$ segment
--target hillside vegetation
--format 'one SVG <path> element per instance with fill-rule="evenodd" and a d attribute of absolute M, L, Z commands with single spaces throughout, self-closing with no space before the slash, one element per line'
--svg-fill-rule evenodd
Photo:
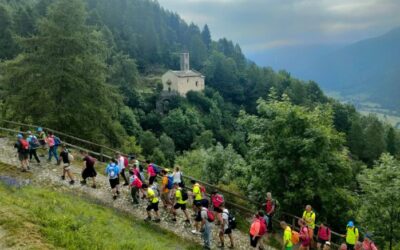
<path fill-rule="evenodd" d="M 264 202 L 266 190 L 272 192 L 286 212 L 299 214 L 305 204 L 312 204 L 317 213 L 317 221 L 328 221 L 334 230 L 343 231 L 348 220 L 354 220 L 368 230 L 376 223 L 359 211 L 365 191 L 358 178 L 368 170 L 380 165 L 376 163 L 385 152 L 398 158 L 400 150 L 398 130 L 381 122 L 374 116 L 361 116 L 352 105 L 345 105 L 325 96 L 315 81 L 306 82 L 293 78 L 288 72 L 259 67 L 245 58 L 239 46 L 224 38 L 213 42 L 209 28 L 185 23 L 178 15 L 165 10 L 154 0 L 0 0 L 0 44 L 1 48 L 0 83 L 1 117 L 45 126 L 142 156 L 163 166 L 182 165 L 183 171 L 216 185 L 223 186 L 259 201 Z M 176 95 L 162 111 L 155 109 L 160 96 L 159 77 L 166 69 L 178 69 L 178 52 L 190 51 L 192 67 L 206 75 L 206 88 L 204 92 L 190 92 L 185 99 Z M 381 230 L 374 232 L 377 240 L 382 245 L 398 241 L 400 234 L 394 231 Z M 399 225 L 400 217 L 390 216 L 390 224 Z M 390 206 L 380 206 L 382 213 L 391 213 Z M 384 183 L 380 183 L 381 190 L 387 190 Z M 395 200 L 400 194 L 394 192 Z"/>

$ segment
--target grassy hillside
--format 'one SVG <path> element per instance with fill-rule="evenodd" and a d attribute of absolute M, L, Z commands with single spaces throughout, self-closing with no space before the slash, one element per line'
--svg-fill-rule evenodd
<path fill-rule="evenodd" d="M 99 205 L 88 202 L 81 197 L 69 194 L 62 193 L 45 188 L 33 186 L 28 186 L 17 188 L 0 184 L 0 240 L 2 249 L 9 247 L 20 249 L 56 249 L 60 248 L 73 249 L 189 249 L 198 249 L 198 246 L 183 243 L 177 236 L 156 227 L 136 220 L 129 216 L 120 214 L 109 208 L 105 208 Z"/>

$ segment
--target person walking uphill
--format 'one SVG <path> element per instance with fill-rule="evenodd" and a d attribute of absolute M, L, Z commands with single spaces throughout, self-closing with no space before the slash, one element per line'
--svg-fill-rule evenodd
<path fill-rule="evenodd" d="M 33 132 L 29 131 L 28 132 L 27 131 L 28 135 L 27 141 L 29 144 L 29 158 L 31 162 L 33 156 L 39 165 L 40 164 L 40 160 L 38 157 L 37 152 L 37 148 L 41 147 L 40 146 L 40 144 L 36 136 L 31 133 Z"/>
<path fill-rule="evenodd" d="M 281 221 L 280 223 L 281 227 L 284 231 L 283 238 L 283 245 L 285 250 L 292 250 L 293 246 L 292 237 L 292 232 L 290 226 L 289 227 L 285 221 Z"/>
<path fill-rule="evenodd" d="M 17 141 L 14 146 L 17 150 L 18 158 L 21 164 L 21 171 L 23 172 L 27 172 L 25 171 L 29 170 L 28 156 L 29 152 L 29 143 L 25 140 L 23 135 L 22 134 L 18 134 L 17 137 Z"/>
<path fill-rule="evenodd" d="M 258 212 L 254 217 L 253 221 L 250 227 L 250 246 L 254 248 L 261 248 L 260 246 L 260 242 L 259 242 L 264 234 L 266 233 L 266 226 L 265 222 Z"/>
<path fill-rule="evenodd" d="M 139 177 L 134 173 L 132 171 L 132 174 L 130 178 L 130 183 L 131 191 L 132 201 L 134 205 L 138 205 L 139 203 L 139 191 L 142 187 L 143 184 Z"/>
<path fill-rule="evenodd" d="M 186 218 L 185 223 L 190 224 L 189 214 L 188 214 L 186 205 L 187 205 L 188 196 L 186 191 L 179 187 L 179 183 L 174 183 L 175 197 L 175 203 L 172 209 L 173 219 L 174 222 L 176 222 L 176 210 L 181 209 L 183 212 Z"/>
<path fill-rule="evenodd" d="M 313 238 L 315 226 L 316 217 L 315 213 L 312 209 L 311 205 L 307 205 L 304 212 L 303 213 L 302 219 L 304 220 L 309 229 L 310 239 L 312 243 L 313 239 Z"/>
<path fill-rule="evenodd" d="M 344 236 L 346 240 L 347 250 L 354 250 L 354 248 L 359 238 L 359 232 L 357 228 L 355 226 L 353 221 L 349 221 L 346 228 L 346 235 L 342 235 L 343 238 Z"/>
<path fill-rule="evenodd" d="M 149 185 L 152 185 L 154 182 L 156 178 L 157 174 L 156 170 L 154 168 L 153 164 L 148 160 L 146 161 L 147 165 L 147 173 L 149 180 Z"/>
<path fill-rule="evenodd" d="M 272 231 L 272 222 L 273 216 L 275 212 L 276 208 L 276 202 L 274 199 L 273 201 L 272 194 L 269 192 L 268 191 L 265 205 L 265 209 L 267 220 L 267 229 L 270 234 Z"/>
<path fill-rule="evenodd" d="M 50 132 L 49 131 L 49 135 L 46 140 L 47 140 L 47 144 L 49 145 L 48 158 L 48 162 L 51 162 L 52 157 L 54 156 L 57 162 L 58 163 L 59 163 L 59 159 L 57 153 L 57 147 L 54 135 Z"/>
<path fill-rule="evenodd" d="M 125 186 L 129 185 L 128 179 L 125 174 L 125 170 L 127 166 L 128 168 L 128 161 L 125 157 L 120 154 L 122 153 L 117 153 L 116 155 L 116 159 L 118 162 L 118 167 L 120 171 L 120 175 L 121 175 L 125 182 L 123 185 Z"/>
<path fill-rule="evenodd" d="M 201 221 L 200 232 L 202 233 L 202 237 L 204 242 L 204 249 L 211 249 L 212 229 L 212 223 L 215 219 L 213 214 L 212 212 L 208 210 L 209 205 L 208 200 L 203 200 L 202 202 L 202 206 L 200 214 L 201 214 Z"/>
<path fill-rule="evenodd" d="M 61 158 L 63 163 L 63 172 L 61 178 L 63 180 L 65 180 L 65 175 L 67 174 L 70 179 L 70 182 L 68 182 L 72 185 L 75 183 L 72 172 L 71 171 L 70 162 L 70 158 L 68 148 L 67 150 L 65 143 L 64 145 L 63 143 L 62 148 L 60 155 Z"/>
<path fill-rule="evenodd" d="M 106 175 L 107 174 L 112 191 L 113 195 L 113 199 L 116 200 L 119 194 L 119 169 L 117 163 L 118 162 L 114 159 L 111 159 L 105 170 Z"/>
<path fill-rule="evenodd" d="M 159 206 L 159 199 L 156 194 L 154 190 L 146 185 L 147 184 L 143 184 L 142 187 L 145 190 L 146 194 L 147 199 L 148 197 L 149 203 L 149 204 L 146 209 L 148 217 L 144 220 L 147 221 L 151 221 L 152 217 L 151 216 L 151 210 L 154 210 L 154 212 L 156 216 L 155 222 L 160 222 L 159 209 L 158 204 Z"/>
<path fill-rule="evenodd" d="M 83 158 L 84 166 L 83 164 L 82 174 L 82 178 L 83 180 L 81 182 L 82 185 L 86 185 L 87 182 L 85 181 L 89 178 L 92 178 L 93 183 L 92 184 L 92 188 L 96 188 L 96 179 L 97 173 L 94 167 L 95 163 L 96 163 L 96 159 L 88 155 L 89 154 L 85 151 L 81 151 L 81 154 Z"/>

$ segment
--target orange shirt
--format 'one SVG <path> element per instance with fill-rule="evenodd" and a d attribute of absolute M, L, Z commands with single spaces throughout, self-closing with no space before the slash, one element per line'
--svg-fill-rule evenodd
<path fill-rule="evenodd" d="M 167 189 L 168 183 L 168 178 L 167 176 L 163 176 L 162 179 L 163 194 L 164 193 L 168 193 L 169 191 L 168 187 Z"/>
<path fill-rule="evenodd" d="M 261 225 L 260 226 L 260 221 L 261 220 L 255 219 L 253 223 L 251 225 L 250 230 L 250 234 L 253 236 L 258 236 L 259 234 L 260 229 Z"/>

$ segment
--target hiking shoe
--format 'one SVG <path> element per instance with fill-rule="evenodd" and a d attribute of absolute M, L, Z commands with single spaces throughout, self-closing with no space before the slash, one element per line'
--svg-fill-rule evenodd
<path fill-rule="evenodd" d="M 227 248 L 231 249 L 234 249 L 234 246 L 232 245 Z"/>
<path fill-rule="evenodd" d="M 147 217 L 147 218 L 143 220 L 147 222 L 151 221 L 151 217 Z"/>
<path fill-rule="evenodd" d="M 30 166 L 27 166 L 27 170 L 30 170 Z"/>
<path fill-rule="evenodd" d="M 123 186 L 128 186 L 130 184 L 128 183 L 124 183 Z"/>
<path fill-rule="evenodd" d="M 190 220 L 185 220 L 186 225 L 187 224 L 191 224 Z"/>
<path fill-rule="evenodd" d="M 73 180 L 72 179 L 69 183 L 70 185 L 74 185 L 75 181 Z"/>
<path fill-rule="evenodd" d="M 157 224 L 158 223 L 161 222 L 160 218 L 158 218 L 154 220 Z"/>
<path fill-rule="evenodd" d="M 94 189 L 96 189 L 96 185 L 94 183 L 91 187 Z"/>
<path fill-rule="evenodd" d="M 220 244 L 219 243 L 218 248 L 222 248 L 220 249 L 224 248 L 224 244 Z"/>
<path fill-rule="evenodd" d="M 118 195 L 121 193 L 117 190 L 116 193 Z"/>
<path fill-rule="evenodd" d="M 115 194 L 113 197 L 113 200 L 116 200 L 117 198 L 117 196 Z"/>
<path fill-rule="evenodd" d="M 192 230 L 191 233 L 193 234 L 197 234 L 197 230 Z"/>
<path fill-rule="evenodd" d="M 175 218 L 173 218 L 172 221 L 175 222 L 178 220 Z"/>
<path fill-rule="evenodd" d="M 86 185 L 87 184 L 85 180 L 81 180 L 83 181 L 80 181 L 81 186 L 82 185 Z"/>
<path fill-rule="evenodd" d="M 65 176 L 61 176 L 61 180 L 65 180 Z"/>
<path fill-rule="evenodd" d="M 21 169 L 21 172 L 27 172 L 27 170 L 25 169 Z"/>

